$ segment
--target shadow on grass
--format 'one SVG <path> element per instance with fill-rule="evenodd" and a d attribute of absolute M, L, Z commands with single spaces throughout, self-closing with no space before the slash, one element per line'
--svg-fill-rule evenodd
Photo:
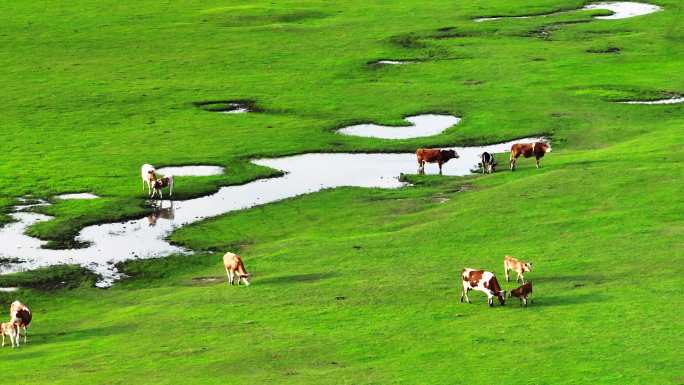
<path fill-rule="evenodd" d="M 69 331 L 62 331 L 55 333 L 52 335 L 44 333 L 35 335 L 34 337 L 39 343 L 42 339 L 45 342 L 53 342 L 57 340 L 60 342 L 68 342 L 85 340 L 100 337 L 111 336 L 126 333 L 130 333 L 130 331 L 136 327 L 129 325 L 111 325 L 111 326 L 88 328 Z M 31 334 L 29 334 L 29 339 L 31 338 Z"/>
<path fill-rule="evenodd" d="M 575 295 L 571 294 L 560 296 L 547 296 L 545 295 L 537 297 L 532 297 L 532 302 L 528 305 L 530 308 L 537 307 L 547 307 L 566 306 L 570 306 L 602 302 L 606 301 L 607 299 L 603 294 L 592 293 L 588 294 Z M 509 299 L 511 306 L 518 306 L 518 300 L 514 298 L 511 300 Z M 510 304 L 507 301 L 507 306 Z"/>
<path fill-rule="evenodd" d="M 547 283 L 552 284 L 575 284 L 575 287 L 581 287 L 587 284 L 601 284 L 607 282 L 607 280 L 604 276 L 598 275 L 575 275 L 571 276 L 557 276 L 535 277 L 532 279 L 528 279 L 534 284 L 532 285 L 542 284 L 542 285 Z"/>
<path fill-rule="evenodd" d="M 334 277 L 337 274 L 333 273 L 312 273 L 310 274 L 299 274 L 283 276 L 269 277 L 261 279 L 260 280 L 257 276 L 253 281 L 254 284 L 281 284 L 300 283 L 315 282 Z"/>

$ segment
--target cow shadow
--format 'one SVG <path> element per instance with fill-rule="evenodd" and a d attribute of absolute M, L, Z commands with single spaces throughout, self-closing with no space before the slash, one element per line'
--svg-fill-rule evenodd
<path fill-rule="evenodd" d="M 46 333 L 42 333 L 38 335 L 33 335 L 37 343 L 38 342 L 48 343 L 52 341 L 66 342 L 70 342 L 90 339 L 100 337 L 104 337 L 126 333 L 130 333 L 131 330 L 136 328 L 136 326 L 123 324 L 121 325 L 115 325 L 66 331 L 62 331 L 52 334 Z M 29 335 L 29 344 L 32 336 L 30 333 Z"/>
<path fill-rule="evenodd" d="M 260 278 L 256 277 L 254 278 L 253 283 L 257 284 L 281 284 L 300 283 L 304 283 L 315 282 L 331 278 L 336 276 L 337 274 L 329 272 L 325 273 L 320 273 L 300 274 L 280 276 Z"/>
<path fill-rule="evenodd" d="M 598 293 L 593 293 L 589 294 L 572 295 L 556 296 L 548 296 L 544 295 L 534 296 L 534 294 L 530 297 L 531 301 L 527 306 L 531 308 L 542 307 L 547 307 L 570 306 L 588 304 L 592 303 L 603 302 L 607 300 L 607 297 Z M 516 298 L 509 299 L 511 307 L 517 305 L 518 301 Z"/>
<path fill-rule="evenodd" d="M 561 276 L 552 276 L 534 277 L 530 274 L 529 276 L 526 276 L 526 280 L 530 281 L 535 285 L 540 284 L 542 285 L 547 283 L 552 284 L 580 284 L 580 286 L 584 286 L 588 284 L 600 284 L 605 283 L 609 280 L 605 276 L 599 275 L 583 275 Z"/>

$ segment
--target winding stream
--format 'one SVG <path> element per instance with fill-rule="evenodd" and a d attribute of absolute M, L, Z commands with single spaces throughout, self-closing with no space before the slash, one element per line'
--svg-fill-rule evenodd
<path fill-rule="evenodd" d="M 101 275 L 102 279 L 96 285 L 100 287 L 108 286 L 121 276 L 113 265 L 118 262 L 134 258 L 151 258 L 189 251 L 170 244 L 164 239 L 174 230 L 187 225 L 234 211 L 241 210 L 327 189 L 347 186 L 371 188 L 397 188 L 407 185 L 399 180 L 400 173 L 416 173 L 418 167 L 413 153 L 316 153 L 277 158 L 252 160 L 255 164 L 269 167 L 286 172 L 285 176 L 257 180 L 243 185 L 222 187 L 214 194 L 203 197 L 170 203 L 166 202 L 168 207 L 161 207 L 152 215 L 134 220 L 89 226 L 81 230 L 76 240 L 88 243 L 89 247 L 80 249 L 56 250 L 41 248 L 46 242 L 24 234 L 25 230 L 34 223 L 51 220 L 49 216 L 20 210 L 30 208 L 30 204 L 17 206 L 11 216 L 17 221 L 0 228 L 0 257 L 19 258 L 21 262 L 2 266 L 2 273 L 26 270 L 63 263 L 79 264 Z M 444 167 L 444 174 L 455 176 L 467 175 L 478 162 L 480 153 L 484 151 L 495 153 L 507 151 L 512 143 L 531 142 L 542 138 L 530 138 L 480 147 L 455 147 L 461 158 L 449 161 Z M 427 165 L 427 172 L 437 173 L 437 165 Z"/>

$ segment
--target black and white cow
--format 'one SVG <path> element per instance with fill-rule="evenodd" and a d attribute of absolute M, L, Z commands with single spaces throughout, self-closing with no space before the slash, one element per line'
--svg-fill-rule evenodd
<path fill-rule="evenodd" d="M 482 174 L 487 173 L 491 174 L 491 173 L 495 172 L 495 168 L 497 163 L 495 159 L 494 155 L 487 152 L 483 152 L 481 155 L 481 160 Z"/>

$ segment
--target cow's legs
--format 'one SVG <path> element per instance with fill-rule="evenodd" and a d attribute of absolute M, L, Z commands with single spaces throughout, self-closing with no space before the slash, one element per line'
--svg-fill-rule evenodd
<path fill-rule="evenodd" d="M 510 170 L 513 171 L 515 170 L 516 160 L 516 159 L 512 157 L 510 160 L 509 165 L 510 163 Z"/>
<path fill-rule="evenodd" d="M 538 158 L 536 158 L 536 167 L 539 168 L 540 168 L 540 159 Z"/>
<path fill-rule="evenodd" d="M 232 283 L 232 281 L 230 272 L 228 268 L 225 269 L 226 271 L 228 283 L 230 286 Z"/>
<path fill-rule="evenodd" d="M 504 270 L 505 274 L 506 281 L 509 282 L 510 282 L 509 275 L 509 269 L 505 266 Z"/>
<path fill-rule="evenodd" d="M 2 335 L 2 347 L 4 347 L 5 343 L 5 334 L 3 330 Z"/>
<path fill-rule="evenodd" d="M 461 303 L 462 301 L 463 303 L 464 297 L 467 303 L 471 303 L 467 294 L 469 290 L 465 284 L 464 284 L 461 298 Z"/>
<path fill-rule="evenodd" d="M 490 307 L 491 307 L 495 306 L 493 304 L 493 295 L 490 293 L 486 293 L 488 298 L 488 303 Z"/>
<path fill-rule="evenodd" d="M 442 175 L 442 167 L 443 163 L 442 162 L 438 162 L 439 170 L 439 174 Z"/>

